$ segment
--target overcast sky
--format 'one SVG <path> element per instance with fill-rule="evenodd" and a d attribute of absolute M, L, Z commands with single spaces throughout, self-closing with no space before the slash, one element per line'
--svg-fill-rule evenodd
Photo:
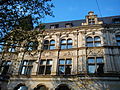
<path fill-rule="evenodd" d="M 52 1 L 55 6 L 55 8 L 53 10 L 55 16 L 54 18 L 49 16 L 48 16 L 41 21 L 45 23 L 53 22 L 66 21 L 75 20 L 84 19 L 85 17 L 85 15 L 87 15 L 89 11 L 94 11 L 94 13 L 98 15 L 99 18 L 100 16 L 100 15 L 97 5 L 96 0 L 52 0 Z M 100 9 L 101 12 L 103 17 L 110 16 L 120 15 L 120 0 L 97 0 L 99 5 Z"/>

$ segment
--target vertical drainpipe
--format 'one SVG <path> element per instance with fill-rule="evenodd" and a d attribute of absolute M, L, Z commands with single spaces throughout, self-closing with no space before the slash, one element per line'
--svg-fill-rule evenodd
<path fill-rule="evenodd" d="M 78 53 L 79 49 L 78 48 L 78 29 L 77 32 L 77 75 L 78 73 L 78 56 L 79 58 Z"/>

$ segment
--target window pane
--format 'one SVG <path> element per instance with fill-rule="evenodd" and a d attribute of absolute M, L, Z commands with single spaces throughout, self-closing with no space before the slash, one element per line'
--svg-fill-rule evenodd
<path fill-rule="evenodd" d="M 61 49 L 66 49 L 66 45 L 61 45 Z"/>
<path fill-rule="evenodd" d="M 60 41 L 62 42 L 60 43 L 67 43 L 65 39 L 64 39 Z"/>
<path fill-rule="evenodd" d="M 50 50 L 56 49 L 55 48 L 55 46 L 51 45 L 50 46 Z"/>
<path fill-rule="evenodd" d="M 65 64 L 65 60 L 61 60 L 63 59 L 59 60 L 59 64 Z"/>
<path fill-rule="evenodd" d="M 116 36 L 116 40 L 120 40 L 120 36 Z"/>
<path fill-rule="evenodd" d="M 44 45 L 44 50 L 48 50 L 49 49 L 48 45 Z"/>
<path fill-rule="evenodd" d="M 64 74 L 65 72 L 65 66 L 59 66 L 59 74 Z"/>
<path fill-rule="evenodd" d="M 11 65 L 13 63 L 11 61 L 7 61 L 6 64 L 7 65 Z"/>
<path fill-rule="evenodd" d="M 28 65 L 28 61 L 23 61 L 23 65 Z"/>
<path fill-rule="evenodd" d="M 70 48 L 72 48 L 72 45 L 67 45 L 68 50 Z"/>
<path fill-rule="evenodd" d="M 101 42 L 95 42 L 95 46 L 97 47 L 101 46 Z"/>
<path fill-rule="evenodd" d="M 116 45 L 120 46 L 120 41 L 116 43 L 118 44 Z"/>
<path fill-rule="evenodd" d="M 96 58 L 97 62 L 98 63 L 103 63 L 103 57 L 98 57 Z"/>
<path fill-rule="evenodd" d="M 67 59 L 66 62 L 66 64 L 72 64 L 72 60 Z"/>
<path fill-rule="evenodd" d="M 46 66 L 46 70 L 45 74 L 51 74 L 51 66 Z"/>
<path fill-rule="evenodd" d="M 26 70 L 26 67 L 22 67 L 21 74 L 25 74 Z"/>
<path fill-rule="evenodd" d="M 39 74 L 44 74 L 45 66 L 40 66 L 39 69 Z"/>
<path fill-rule="evenodd" d="M 27 67 L 27 70 L 26 74 L 29 75 L 31 74 L 32 68 L 33 67 Z"/>
<path fill-rule="evenodd" d="M 93 58 L 88 58 L 88 63 L 95 63 L 95 59 Z"/>
<path fill-rule="evenodd" d="M 93 43 L 89 42 L 88 44 L 87 42 L 87 47 L 93 47 Z"/>
<path fill-rule="evenodd" d="M 95 41 L 102 41 L 99 39 L 101 38 L 97 36 L 93 39 L 95 39 Z"/>
<path fill-rule="evenodd" d="M 97 66 L 97 74 L 103 74 L 104 73 L 104 69 L 102 68 L 104 68 L 104 64 L 100 64 L 98 65 Z"/>
<path fill-rule="evenodd" d="M 91 37 L 89 37 L 85 40 L 88 41 L 93 41 L 93 38 Z"/>
<path fill-rule="evenodd" d="M 28 45 L 27 50 L 32 51 L 33 49 L 33 47 L 29 46 Z"/>
<path fill-rule="evenodd" d="M 88 68 L 88 72 L 91 73 L 95 73 L 95 65 L 89 65 Z"/>
<path fill-rule="evenodd" d="M 19 86 L 21 87 L 17 90 L 28 90 L 28 87 L 24 86 Z"/>
<path fill-rule="evenodd" d="M 72 39 L 68 39 L 67 42 L 68 43 L 72 43 Z"/>
<path fill-rule="evenodd" d="M 33 61 L 31 59 L 28 64 L 31 65 L 33 64 Z"/>
<path fill-rule="evenodd" d="M 50 44 L 55 44 L 55 42 L 56 41 L 52 40 L 51 39 Z"/>
<path fill-rule="evenodd" d="M 65 69 L 65 74 L 71 74 L 71 66 L 67 65 Z"/>
<path fill-rule="evenodd" d="M 52 65 L 52 60 L 47 60 L 47 64 Z"/>
<path fill-rule="evenodd" d="M 46 65 L 46 60 L 41 60 L 40 63 L 40 65 Z"/>
<path fill-rule="evenodd" d="M 0 45 L 0 52 L 4 51 L 3 50 L 3 49 Z"/>

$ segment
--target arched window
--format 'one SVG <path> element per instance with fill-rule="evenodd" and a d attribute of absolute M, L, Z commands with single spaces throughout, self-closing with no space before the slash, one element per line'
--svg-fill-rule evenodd
<path fill-rule="evenodd" d="M 38 42 L 36 41 L 30 41 L 27 45 L 26 49 L 29 51 L 36 50 L 37 50 L 38 44 Z"/>
<path fill-rule="evenodd" d="M 94 37 L 94 45 L 97 47 L 101 46 L 101 40 L 99 36 L 95 36 L 97 37 Z"/>
<path fill-rule="evenodd" d="M 56 41 L 52 40 L 50 42 L 50 50 L 55 49 L 55 42 Z"/>
<path fill-rule="evenodd" d="M 116 41 L 118 46 L 120 46 L 120 35 L 116 35 Z"/>
<path fill-rule="evenodd" d="M 61 42 L 61 49 L 66 49 L 66 45 L 67 41 L 64 39 L 62 39 Z"/>
<path fill-rule="evenodd" d="M 62 39 L 61 42 L 61 49 L 68 49 L 72 48 L 72 39 L 69 39 L 65 40 L 67 39 Z"/>
<path fill-rule="evenodd" d="M 86 40 L 87 47 L 97 47 L 101 46 L 101 40 L 99 36 L 94 36 L 96 37 L 91 38 L 93 37 L 87 37 Z"/>
<path fill-rule="evenodd" d="M 67 86 L 69 85 L 63 84 L 59 85 L 55 90 L 69 90 L 71 89 Z"/>
<path fill-rule="evenodd" d="M 28 90 L 28 88 L 29 87 L 25 86 L 25 84 L 19 84 L 13 89 L 16 90 Z"/>
<path fill-rule="evenodd" d="M 68 39 L 67 42 L 67 46 L 68 50 L 70 48 L 72 48 L 72 39 Z"/>
<path fill-rule="evenodd" d="M 44 49 L 47 50 L 49 49 L 49 42 L 50 41 L 46 40 L 44 42 Z"/>
<path fill-rule="evenodd" d="M 54 40 L 50 40 L 49 42 L 49 40 L 45 40 L 44 43 L 44 50 L 51 50 L 55 49 L 55 41 Z"/>
<path fill-rule="evenodd" d="M 87 47 L 93 47 L 93 38 L 91 37 L 87 37 L 86 41 L 87 45 Z"/>
<path fill-rule="evenodd" d="M 48 90 L 45 85 L 39 85 L 35 88 L 33 89 L 35 90 Z"/>

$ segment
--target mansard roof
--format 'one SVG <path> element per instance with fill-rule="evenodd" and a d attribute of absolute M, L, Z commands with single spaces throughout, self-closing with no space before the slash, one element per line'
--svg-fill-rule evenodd
<path fill-rule="evenodd" d="M 72 24 L 72 27 L 82 26 L 83 25 L 81 24 L 86 22 L 86 19 L 80 19 L 82 20 L 78 20 L 66 21 L 57 22 L 49 23 L 45 23 L 45 27 L 46 29 L 50 29 L 50 26 L 53 25 L 58 25 L 60 26 L 56 28 L 65 28 L 65 25 L 68 24 Z M 98 17 L 98 21 L 103 21 L 103 24 L 113 24 L 114 23 L 114 19 L 120 19 L 120 15 L 115 16 L 103 17 L 102 18 Z"/>

